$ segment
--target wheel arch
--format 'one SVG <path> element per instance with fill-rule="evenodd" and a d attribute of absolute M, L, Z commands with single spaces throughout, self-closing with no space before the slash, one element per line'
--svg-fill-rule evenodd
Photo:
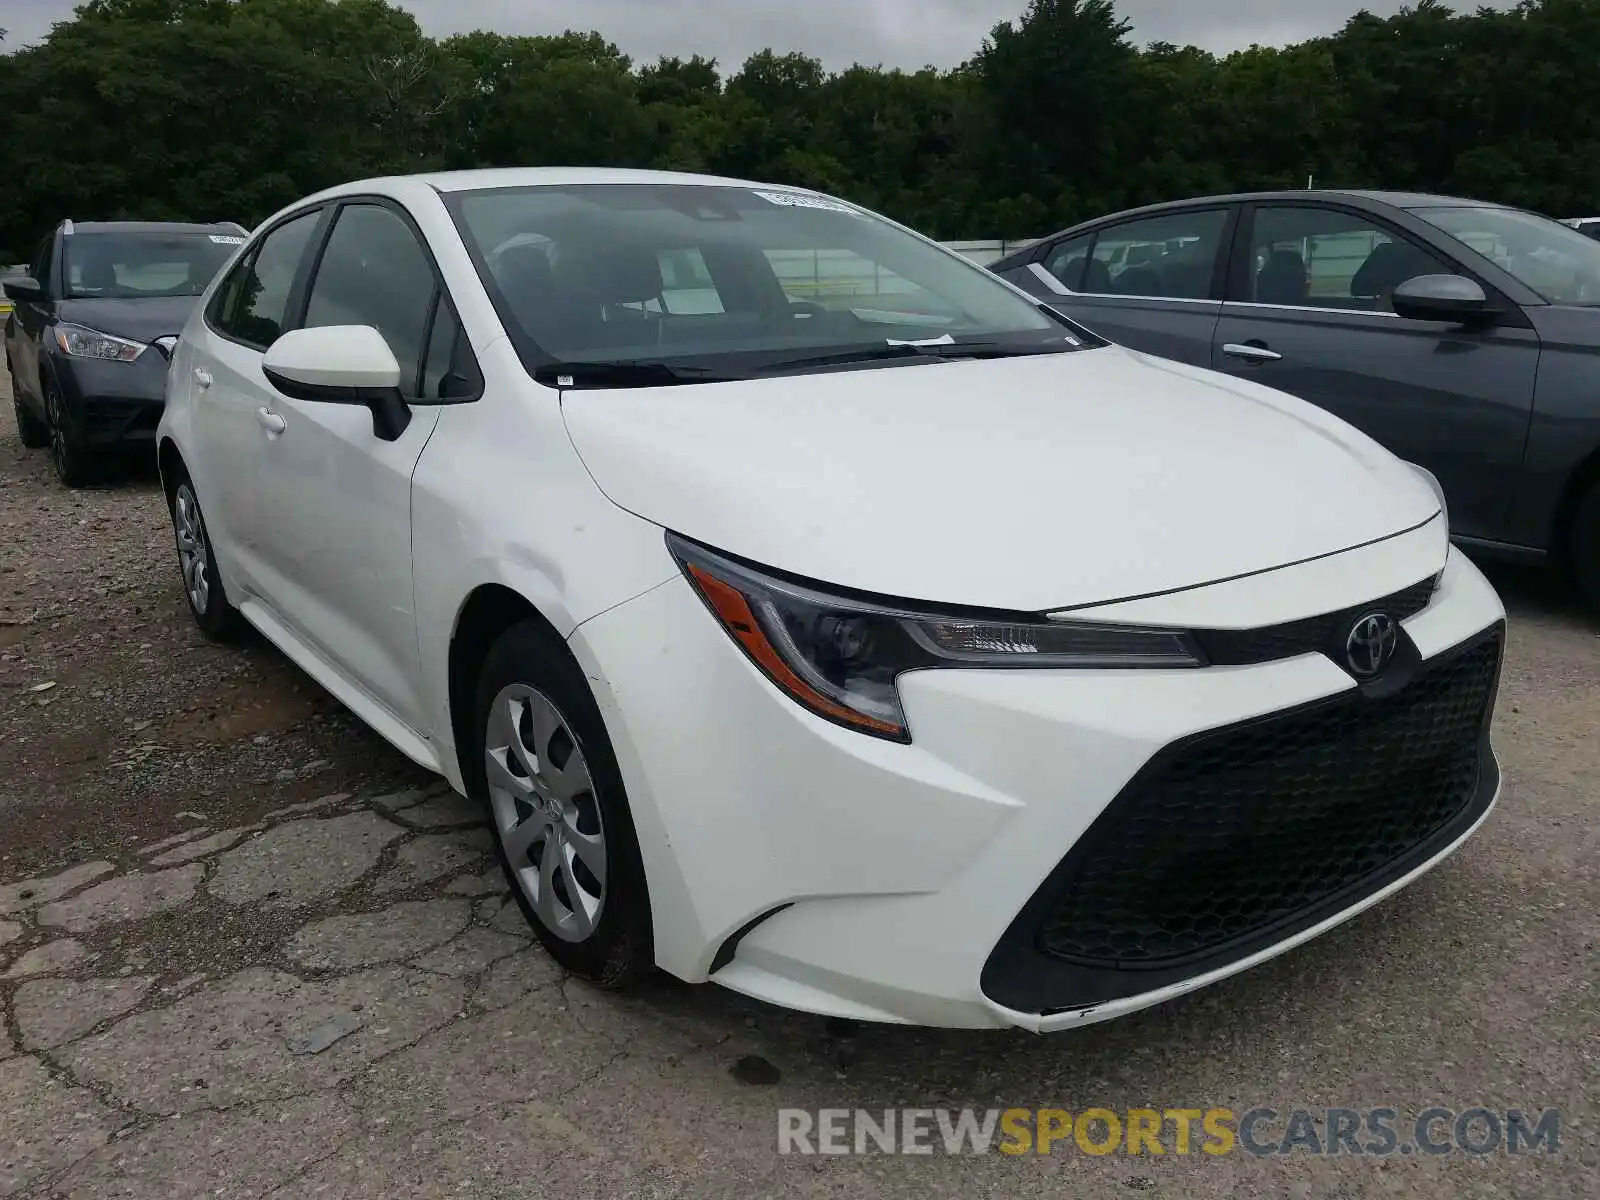
<path fill-rule="evenodd" d="M 37 359 L 37 367 L 42 401 L 42 394 L 44 386 L 47 380 L 53 386 L 60 387 L 60 369 L 56 360 L 56 352 L 51 350 L 50 344 L 53 338 L 48 341 L 43 341 Z"/>
<path fill-rule="evenodd" d="M 1555 510 L 1549 545 L 1551 561 L 1567 566 L 1573 561 L 1571 540 L 1579 506 L 1592 487 L 1600 486 L 1600 447 L 1596 447 L 1569 475 Z"/>
<path fill-rule="evenodd" d="M 157 465 L 164 493 L 170 505 L 179 475 L 186 476 L 188 472 L 186 464 L 176 442 L 171 436 L 167 435 L 160 438 L 157 449 Z"/>
<path fill-rule="evenodd" d="M 40 350 L 36 358 L 36 393 L 31 396 L 19 386 L 16 377 L 12 376 L 13 395 L 23 397 L 23 403 L 28 404 L 32 410 L 44 420 L 49 420 L 48 403 L 45 394 L 48 386 L 61 388 L 59 374 L 52 356 L 45 345 L 41 344 Z"/>
<path fill-rule="evenodd" d="M 470 792 L 478 767 L 472 745 L 473 708 L 478 680 L 492 645 L 509 629 L 528 620 L 540 626 L 567 655 L 577 662 L 555 623 L 523 593 L 501 582 L 484 582 L 472 589 L 459 606 L 448 649 L 447 680 L 449 717 L 457 767 L 465 788 Z"/>

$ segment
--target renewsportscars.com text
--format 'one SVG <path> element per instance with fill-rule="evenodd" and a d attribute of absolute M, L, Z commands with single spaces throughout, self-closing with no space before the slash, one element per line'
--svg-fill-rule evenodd
<path fill-rule="evenodd" d="M 1545 1108 L 1535 1115 L 1520 1109 L 1452 1108 L 1430 1106 L 1407 1118 L 1394 1108 L 1279 1109 L 1258 1106 L 1239 1113 L 1226 1107 L 1110 1110 L 1092 1107 L 1074 1112 L 1062 1108 L 958 1109 L 781 1109 L 777 1116 L 779 1154 L 825 1155 L 878 1154 L 932 1155 L 1081 1153 L 1086 1155 L 1169 1156 L 1248 1154 L 1257 1157 L 1292 1155 L 1413 1156 L 1559 1153 L 1561 1112 Z"/>

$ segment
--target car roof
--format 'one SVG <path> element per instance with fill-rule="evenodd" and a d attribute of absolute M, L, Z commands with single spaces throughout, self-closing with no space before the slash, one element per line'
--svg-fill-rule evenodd
<path fill-rule="evenodd" d="M 1275 201 L 1334 200 L 1353 202 L 1359 207 L 1384 206 L 1405 209 L 1418 209 L 1434 207 L 1465 207 L 1502 208 L 1506 206 L 1491 202 L 1435 194 L 1394 191 L 1351 189 L 1297 189 L 1238 193 L 1197 197 L 1163 202 L 1109 214 L 1079 223 L 1085 225 L 1117 217 L 1181 207 L 1228 203 Z"/>
<path fill-rule="evenodd" d="M 993 263 L 989 269 L 1009 269 L 1020 259 L 1032 254 L 1041 243 L 1086 227 L 1115 220 L 1162 213 L 1183 208 L 1246 202 L 1267 202 L 1321 200 L 1341 201 L 1362 208 L 1386 207 L 1410 210 L 1440 207 L 1508 208 L 1498 203 L 1437 194 L 1365 189 L 1287 189 L 1202 196 L 1163 202 L 1101 215 L 1055 231 L 1032 241 Z"/>
<path fill-rule="evenodd" d="M 667 171 L 608 168 L 553 167 L 527 168 L 490 168 L 375 178 L 342 184 L 318 194 L 318 198 L 330 198 L 398 185 L 422 184 L 443 193 L 522 187 L 611 184 L 696 185 L 781 188 L 788 191 L 812 192 L 808 189 L 726 177 Z"/>
<path fill-rule="evenodd" d="M 68 227 L 64 231 L 74 235 L 89 233 L 144 233 L 161 234 L 184 233 L 212 233 L 219 229 L 238 230 L 244 228 L 236 222 L 222 221 L 208 223 L 145 221 L 88 221 L 74 220 L 63 223 Z"/>
<path fill-rule="evenodd" d="M 426 183 L 443 192 L 513 187 L 574 185 L 579 184 L 640 184 L 733 186 L 758 187 L 763 185 L 750 181 L 719 176 L 667 171 L 619 169 L 548 167 L 540 168 L 489 169 L 439 173 L 423 177 Z"/>
<path fill-rule="evenodd" d="M 1439 194 L 1396 191 L 1350 189 L 1352 190 L 1318 193 L 1325 195 L 1353 197 L 1377 202 L 1404 209 L 1419 209 L 1435 207 L 1505 208 L 1509 206 L 1490 201 Z"/>

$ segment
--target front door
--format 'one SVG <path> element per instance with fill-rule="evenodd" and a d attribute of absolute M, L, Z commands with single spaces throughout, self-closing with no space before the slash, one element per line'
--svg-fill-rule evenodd
<path fill-rule="evenodd" d="M 413 732 L 428 729 L 429 716 L 421 700 L 412 575 L 411 486 L 416 463 L 440 417 L 437 403 L 412 403 L 409 426 L 392 442 L 376 436 L 372 415 L 365 407 L 290 399 L 261 379 L 261 402 L 281 428 L 263 433 L 257 480 L 259 506 L 271 532 L 260 547 L 263 588 L 276 618 L 328 660 L 337 664 L 370 696 Z M 308 289 L 303 326 L 368 325 L 381 331 L 402 368 L 402 394 L 416 402 L 427 385 L 422 368 L 433 326 L 454 320 L 447 305 L 434 303 L 441 294 L 432 263 L 407 223 L 392 206 L 362 201 L 341 206 Z"/>
<path fill-rule="evenodd" d="M 13 320 L 15 333 L 8 346 L 14 372 L 11 386 L 32 401 L 31 407 L 43 417 L 44 409 L 39 363 L 42 352 L 42 340 L 52 320 L 54 265 L 55 235 L 43 239 L 29 268 L 30 275 L 44 289 L 40 300 L 15 302 Z"/>
<path fill-rule="evenodd" d="M 1453 533 L 1499 541 L 1517 491 L 1531 411 L 1541 341 L 1518 309 L 1506 302 L 1507 318 L 1487 329 L 1469 329 L 1447 323 L 1403 319 L 1394 313 L 1388 297 L 1396 285 L 1422 274 L 1459 272 L 1461 268 L 1364 213 L 1310 203 L 1257 206 L 1246 218 L 1229 301 L 1224 303 L 1213 341 L 1214 368 L 1299 396 L 1351 423 L 1399 456 L 1429 469 L 1438 477 L 1448 497 Z"/>

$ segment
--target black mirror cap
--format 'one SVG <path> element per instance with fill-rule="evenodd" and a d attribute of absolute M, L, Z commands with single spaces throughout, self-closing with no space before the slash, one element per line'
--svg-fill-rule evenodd
<path fill-rule="evenodd" d="M 383 441 L 396 441 L 409 426 L 412 418 L 411 410 L 398 389 L 347 387 L 313 384 L 295 380 L 263 365 L 263 374 L 272 386 L 287 397 L 307 402 L 360 406 L 368 408 L 372 415 L 374 434 Z"/>
<path fill-rule="evenodd" d="M 264 364 L 261 369 L 266 379 L 273 387 L 284 395 L 301 401 L 364 406 L 372 402 L 379 393 L 373 389 L 308 383 L 293 379 Z"/>
<path fill-rule="evenodd" d="M 1485 291 L 1477 282 L 1460 275 L 1435 274 L 1416 277 L 1397 285 L 1390 296 L 1395 313 L 1404 318 L 1424 320 L 1466 322 L 1492 315 L 1494 310 Z"/>
<path fill-rule="evenodd" d="M 27 275 L 14 275 L 5 278 L 0 284 L 6 297 L 15 302 L 24 302 L 37 301 L 44 298 L 44 289 L 38 281 Z"/>

